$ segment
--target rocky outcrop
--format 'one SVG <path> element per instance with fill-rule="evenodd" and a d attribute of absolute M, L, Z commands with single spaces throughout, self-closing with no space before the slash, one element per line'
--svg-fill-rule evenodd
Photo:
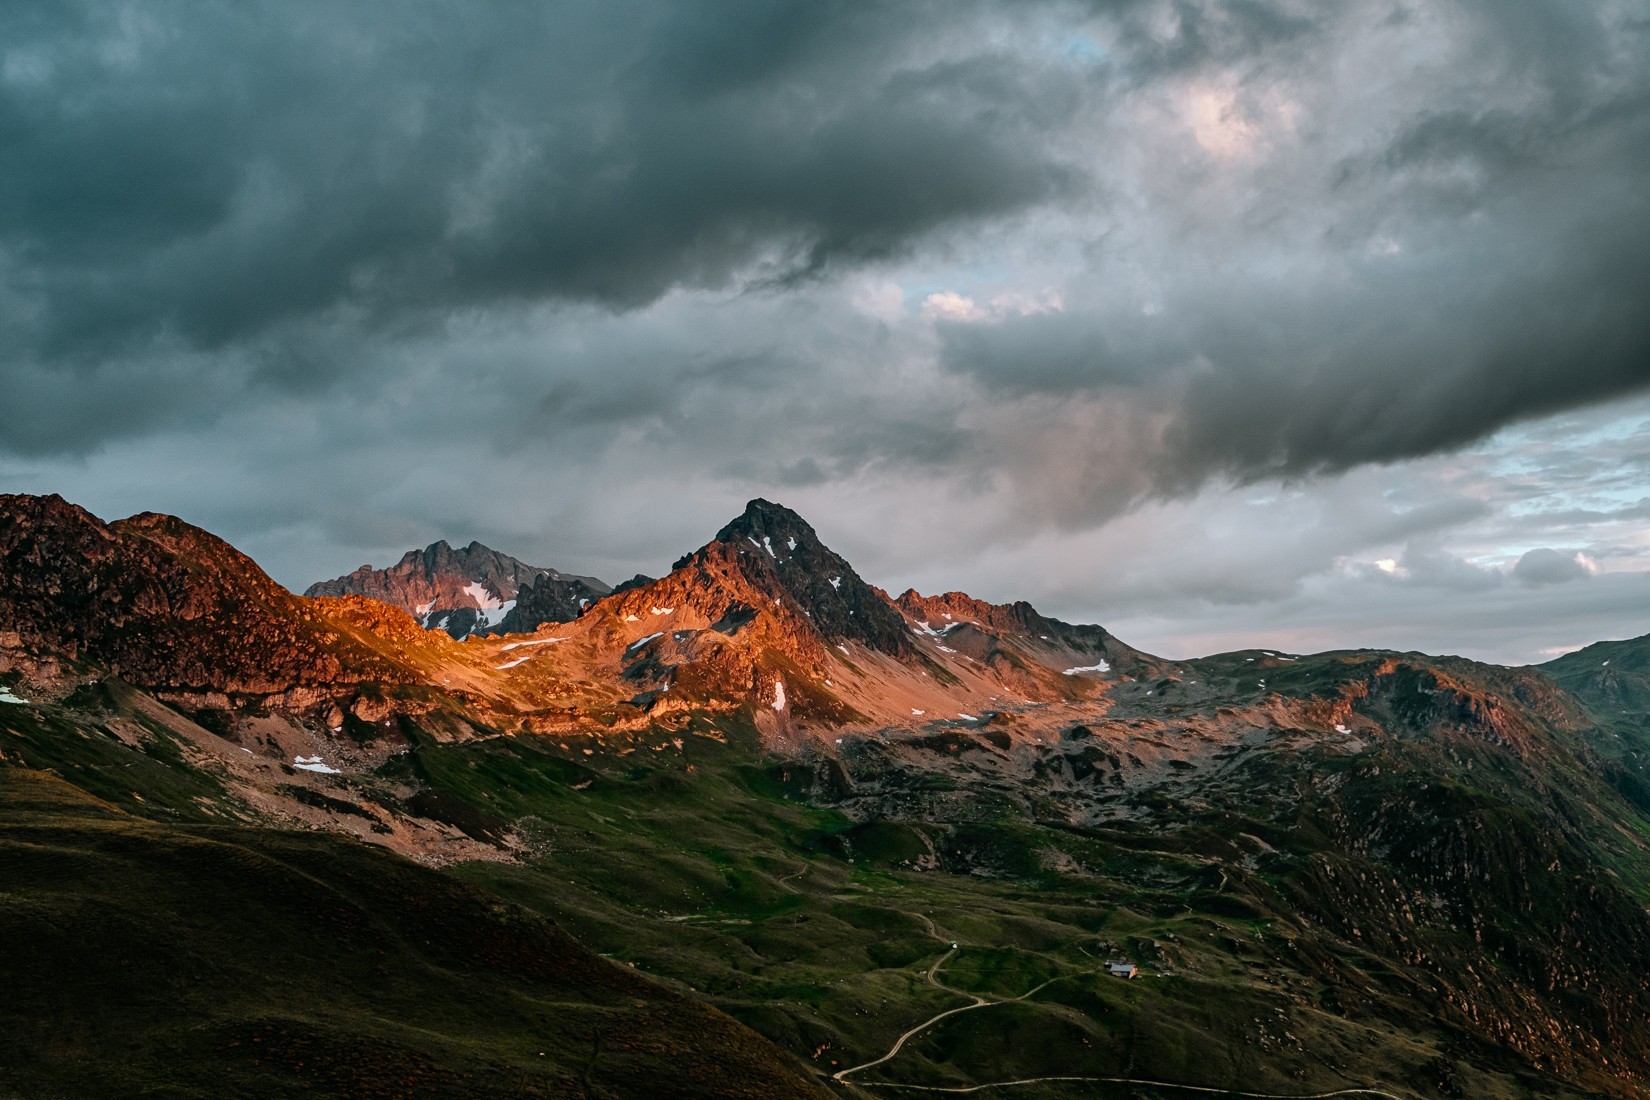
<path fill-rule="evenodd" d="M 1010 634 L 1031 637 L 1048 634 L 1055 623 L 1039 614 L 1028 602 L 1020 601 L 1010 604 L 992 604 L 956 591 L 925 597 L 914 589 L 908 589 L 892 602 L 908 618 L 938 628 L 952 622 L 971 622 L 1000 634 Z"/>
<path fill-rule="evenodd" d="M 529 631 L 544 621 L 566 621 L 576 616 L 581 599 L 588 602 L 608 593 L 609 588 L 596 578 L 568 575 L 549 568 L 530 565 L 475 542 L 457 549 L 440 540 L 421 550 L 408 551 L 396 564 L 381 570 L 365 564 L 348 575 L 309 586 L 304 595 L 312 597 L 358 595 L 395 605 L 414 615 L 426 629 L 443 629 L 456 638 L 494 630 Z M 533 588 L 533 606 L 512 617 L 524 587 Z"/>
<path fill-rule="evenodd" d="M 1163 662 L 1119 641 L 1101 626 L 1071 624 L 1042 615 L 1027 601 L 996 605 L 956 591 L 925 597 L 914 589 L 909 589 L 889 602 L 921 633 L 944 637 L 949 644 L 979 661 L 989 662 L 1007 646 L 1009 650 L 1058 667 L 1063 662 L 1085 671 L 1106 670 L 1122 674 L 1141 675 L 1160 673 Z M 1023 690 L 1035 677 L 1015 676 L 1015 686 Z M 1009 661 L 997 662 L 1006 673 Z"/>
<path fill-rule="evenodd" d="M 535 579 L 524 582 L 515 596 L 514 603 L 492 631 L 498 633 L 529 633 L 548 623 L 568 622 L 578 617 L 591 604 L 608 594 L 608 587 L 593 578 L 565 576 L 550 570 Z"/>

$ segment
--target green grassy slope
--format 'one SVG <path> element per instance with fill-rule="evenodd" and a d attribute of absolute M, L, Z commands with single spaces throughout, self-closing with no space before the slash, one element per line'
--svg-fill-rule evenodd
<path fill-rule="evenodd" d="M 978 995 L 1001 1003 L 949 1017 L 913 1039 L 896 1059 L 852 1079 L 955 1087 L 1030 1075 L 1119 1075 L 1288 1096 L 1371 1084 L 1426 1095 L 1523 1096 L 1541 1076 L 1530 1063 L 1491 1042 L 1467 1015 L 1478 996 L 1487 1012 L 1520 995 L 1515 988 L 1458 986 L 1462 965 L 1483 959 L 1471 928 L 1455 928 L 1456 910 L 1426 913 L 1397 933 L 1382 908 L 1408 879 L 1331 835 L 1346 817 L 1369 810 L 1363 797 L 1290 812 L 1283 821 L 1226 811 L 1185 814 L 1174 828 L 1082 829 L 1012 820 L 962 827 L 934 821 L 858 823 L 804 801 L 804 767 L 792 760 L 751 767 L 755 745 L 730 726 L 638 763 L 587 757 L 556 777 L 553 746 L 513 738 L 468 745 L 418 744 L 409 762 L 433 787 L 493 809 L 507 787 L 510 813 L 531 814 L 539 850 L 526 864 L 470 863 L 453 872 L 554 917 L 587 943 L 692 990 L 829 1072 L 878 1058 L 903 1031 Z M 1545 918 L 1564 928 L 1571 895 L 1558 882 L 1541 886 Z M 1118 955 L 1143 963 L 1144 976 L 1130 983 L 1105 976 L 1103 962 Z M 1427 835 L 1387 841 L 1425 864 Z M 1070 1085 L 1017 1087 L 1016 1096 L 1070 1095 Z M 939 866 L 916 871 L 912 855 L 933 849 Z M 1550 1095 L 1580 1095 L 1546 1078 Z M 1383 791 L 1411 789 L 1396 776 Z"/>
<path fill-rule="evenodd" d="M 193 1096 L 480 1097 L 807 1096 L 820 1094 L 779 1052 L 720 1013 L 593 955 L 547 921 L 446 875 L 332 835 L 139 819 L 39 771 L 0 769 L 0 1046 L 0 1092 L 30 1097 Z"/>

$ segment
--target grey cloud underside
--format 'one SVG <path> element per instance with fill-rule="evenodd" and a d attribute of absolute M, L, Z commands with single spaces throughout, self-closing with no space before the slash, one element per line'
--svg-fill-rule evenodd
<path fill-rule="evenodd" d="M 204 348 L 248 340 L 292 320 L 409 322 L 417 312 L 554 296 L 633 308 L 677 287 L 721 287 L 757 263 L 772 280 L 899 253 L 932 229 L 1018 209 L 1070 190 L 1078 181 L 1049 154 L 1046 89 L 990 52 L 955 60 L 906 58 L 931 13 L 921 4 L 872 11 L 837 5 L 636 4 L 504 7 L 461 17 L 447 4 L 398 5 L 393 19 L 372 6 L 281 4 L 119 10 L 8 6 L 0 21 L 12 76 L 0 98 L 0 241 L 14 268 L 9 327 L 44 359 L 90 363 L 160 336 Z"/>
<path fill-rule="evenodd" d="M 1173 261 L 1130 255 L 1126 218 L 1096 248 L 1118 279 L 1067 311 L 1008 318 L 996 324 L 941 323 L 943 362 L 997 395 L 1093 396 L 1166 417 L 1161 439 L 1146 455 L 1153 491 L 1182 494 L 1215 474 L 1245 481 L 1333 472 L 1449 450 L 1515 421 L 1644 389 L 1650 379 L 1650 191 L 1650 64 L 1642 22 L 1612 36 L 1601 17 L 1610 6 L 1517 3 L 1471 6 L 1468 38 L 1482 49 L 1478 67 L 1437 75 L 1426 103 L 1402 118 L 1368 112 L 1373 129 L 1356 149 L 1331 153 L 1346 134 L 1299 126 L 1293 168 L 1265 172 L 1238 212 L 1242 225 L 1200 223 L 1194 213 Z M 1324 66 L 1325 57 L 1299 58 L 1303 37 L 1322 49 L 1321 28 L 1290 36 L 1283 63 L 1305 73 Z M 1158 289 L 1149 311 L 1127 292 L 1129 266 L 1151 268 Z M 1196 173 L 1165 173 L 1159 182 L 1208 194 Z M 1275 63 L 1255 67 L 1250 86 L 1279 80 Z"/>
<path fill-rule="evenodd" d="M 629 0 L 607 5 L 513 5 L 466 13 L 429 1 L 395 8 L 313 3 L 112 7 L 15 3 L 0 9 L 0 328 L 7 393 L 31 415 L 0 422 L 0 452 L 77 456 L 124 438 L 179 434 L 278 400 L 338 404 L 357 451 L 399 433 L 488 439 L 497 453 L 538 449 L 558 463 L 592 462 L 592 441 L 610 437 L 742 487 L 821 487 L 884 475 L 950 479 L 961 494 L 1007 485 L 1019 525 L 1091 526 L 1150 496 L 1186 496 L 1210 479 L 1294 478 L 1449 450 L 1508 423 L 1650 386 L 1650 48 L 1628 5 L 1552 0 L 1316 5 L 1288 2 L 673 3 Z M 917 316 L 921 295 L 973 281 L 1060 290 L 1060 309 L 933 324 Z M 844 281 L 898 276 L 911 290 L 903 315 L 871 321 L 831 295 Z M 1186 96 L 1219 92 L 1205 121 L 1254 153 L 1199 147 L 1184 116 Z M 661 312 L 675 293 L 706 297 L 704 308 Z M 1418 549 L 1411 576 L 1452 574 Z"/>
<path fill-rule="evenodd" d="M 1521 556 L 1512 568 L 1512 576 L 1525 583 L 1535 585 L 1555 584 L 1588 579 L 1592 573 L 1574 552 L 1567 553 L 1549 548 L 1539 548 L 1530 551 Z"/>

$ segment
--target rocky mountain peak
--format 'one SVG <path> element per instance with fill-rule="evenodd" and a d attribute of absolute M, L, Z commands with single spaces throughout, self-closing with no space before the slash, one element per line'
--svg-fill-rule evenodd
<path fill-rule="evenodd" d="M 741 563 L 743 571 L 763 588 L 771 576 L 826 642 L 857 642 L 896 657 L 908 657 L 914 652 L 910 633 L 902 618 L 881 592 L 863 581 L 847 560 L 823 544 L 810 524 L 790 508 L 760 498 L 751 500 L 742 514 L 719 530 L 715 542 L 697 553 L 701 554 L 717 546 Z M 679 569 L 697 555 L 690 555 L 677 563 Z"/>
<path fill-rule="evenodd" d="M 547 567 L 531 565 L 472 540 L 468 545 L 456 549 L 441 539 L 420 550 L 407 551 L 397 563 L 382 570 L 366 565 L 344 576 L 312 585 L 304 593 L 311 597 L 357 595 L 386 602 L 410 612 L 426 628 L 444 630 L 456 639 L 501 628 L 531 630 L 541 621 L 564 621 L 574 616 L 581 607 L 609 590 L 596 578 L 567 576 Z M 511 618 L 523 591 L 533 591 L 533 607 Z"/>
<path fill-rule="evenodd" d="M 790 542 L 820 544 L 816 532 L 799 514 L 788 508 L 761 498 L 749 500 L 742 514 L 724 526 L 717 534 L 716 541 L 735 542 L 742 538 L 760 542 L 764 537 L 786 544 Z"/>

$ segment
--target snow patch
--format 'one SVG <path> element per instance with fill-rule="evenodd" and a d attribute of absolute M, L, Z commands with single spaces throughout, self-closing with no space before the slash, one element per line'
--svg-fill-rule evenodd
<path fill-rule="evenodd" d="M 777 560 L 777 556 L 771 544 L 770 536 L 763 536 L 762 541 L 762 546 L 772 559 Z"/>
<path fill-rule="evenodd" d="M 911 708 L 911 712 L 913 716 L 921 716 L 925 714 L 925 710 L 915 708 Z"/>
<path fill-rule="evenodd" d="M 1105 673 L 1110 671 L 1109 663 L 1103 659 L 1098 664 L 1091 666 L 1082 666 L 1070 668 L 1063 670 L 1063 674 L 1069 676 L 1092 672 L 1101 673 Z"/>
<path fill-rule="evenodd" d="M 845 645 L 839 644 L 835 647 L 838 649 L 845 655 L 851 655 L 849 649 Z"/>
<path fill-rule="evenodd" d="M 28 705 L 27 701 L 14 695 L 8 690 L 0 689 L 0 703 Z"/>
<path fill-rule="evenodd" d="M 325 774 L 341 774 L 338 769 L 333 768 L 323 763 L 320 756 L 305 757 L 301 756 L 295 756 L 293 766 L 298 769 Z"/>
<path fill-rule="evenodd" d="M 1350 734 L 1351 732 L 1349 728 L 1342 724 L 1336 724 L 1334 727 L 1335 731 L 1342 734 Z"/>
<path fill-rule="evenodd" d="M 627 652 L 637 649 L 649 642 L 662 636 L 664 632 L 657 632 L 644 637 L 638 640 L 627 647 Z"/>
<path fill-rule="evenodd" d="M 675 609 L 670 607 L 663 608 L 657 607 L 650 607 L 650 614 L 657 616 L 667 616 L 673 613 Z"/>
<path fill-rule="evenodd" d="M 787 539 L 788 548 L 792 551 L 796 550 L 798 545 L 794 537 L 792 537 Z"/>
<path fill-rule="evenodd" d="M 841 584 L 842 578 L 841 575 L 830 578 L 829 582 L 834 590 L 839 590 Z"/>
<path fill-rule="evenodd" d="M 623 621 L 630 622 L 634 622 L 639 621 L 638 615 L 630 614 L 625 617 Z"/>
<path fill-rule="evenodd" d="M 436 600 L 432 599 L 422 604 L 415 607 L 415 614 L 421 617 L 428 615 L 434 606 Z"/>
<path fill-rule="evenodd" d="M 531 653 L 509 661 L 496 667 L 497 670 L 504 670 L 515 667 L 525 662 L 531 658 Z"/>
<path fill-rule="evenodd" d="M 772 704 L 773 709 L 777 711 L 783 711 L 786 706 L 786 698 L 783 680 L 776 680 L 775 685 L 775 695 Z"/>
<path fill-rule="evenodd" d="M 473 582 L 465 586 L 463 591 L 471 597 L 478 609 L 497 609 L 502 606 L 501 601 L 491 592 L 478 582 Z"/>
<path fill-rule="evenodd" d="M 505 644 L 501 648 L 501 652 L 513 650 L 519 648 L 539 646 L 562 642 L 570 639 L 566 637 L 551 637 L 551 638 Z"/>
<path fill-rule="evenodd" d="M 496 627 L 502 623 L 504 619 L 516 605 L 516 599 L 505 602 L 494 608 L 485 608 L 481 609 L 479 629 Z"/>
<path fill-rule="evenodd" d="M 972 721 L 979 721 L 978 717 L 971 714 L 965 713 L 961 713 L 957 716 L 961 719 Z"/>

